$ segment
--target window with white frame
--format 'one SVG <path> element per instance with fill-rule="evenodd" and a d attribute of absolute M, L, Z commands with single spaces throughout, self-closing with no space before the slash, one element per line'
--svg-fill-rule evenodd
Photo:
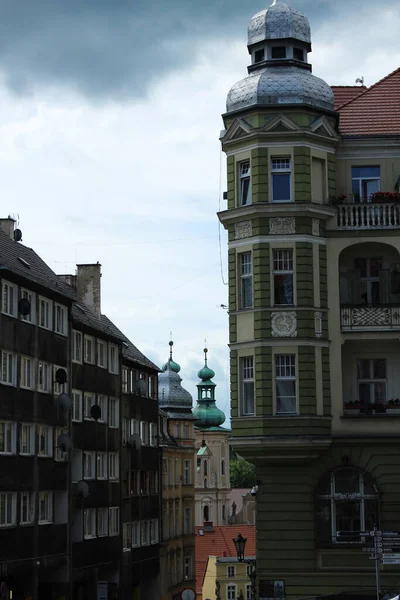
<path fill-rule="evenodd" d="M 17 364 L 17 357 L 14 353 L 4 350 L 1 352 L 2 358 L 2 364 L 1 379 L 1 383 L 5 385 L 16 386 Z"/>
<path fill-rule="evenodd" d="M 21 492 L 20 497 L 20 524 L 24 525 L 33 523 L 35 518 L 35 492 Z"/>
<path fill-rule="evenodd" d="M 152 519 L 150 522 L 150 543 L 152 544 L 156 544 L 159 542 L 158 527 L 158 519 Z"/>
<path fill-rule="evenodd" d="M 98 508 L 97 511 L 97 536 L 99 537 L 103 537 L 108 535 L 108 515 L 109 511 L 107 506 L 103 508 Z"/>
<path fill-rule="evenodd" d="M 249 160 L 239 163 L 239 206 L 247 205 L 251 203 L 251 188 L 250 181 L 251 179 L 250 161 Z"/>
<path fill-rule="evenodd" d="M 271 169 L 272 183 L 271 187 L 272 193 L 272 202 L 292 202 L 291 185 L 291 161 L 290 157 L 271 158 Z"/>
<path fill-rule="evenodd" d="M 17 494 L 14 492 L 0 492 L 0 527 L 7 527 L 12 526 L 16 524 L 16 500 Z"/>
<path fill-rule="evenodd" d="M 150 423 L 150 446 L 155 447 L 153 446 L 157 446 L 157 424 L 155 423 Z"/>
<path fill-rule="evenodd" d="M 21 423 L 20 428 L 20 446 L 19 450 L 20 454 L 25 455 L 31 455 L 35 454 L 35 425 L 32 423 Z"/>
<path fill-rule="evenodd" d="M 237 588 L 236 584 L 228 584 L 226 587 L 226 596 L 227 600 L 236 600 L 237 595 L 236 594 L 236 588 Z"/>
<path fill-rule="evenodd" d="M 44 393 L 51 393 L 52 389 L 52 366 L 49 364 L 38 360 L 38 366 L 37 387 L 38 391 Z"/>
<path fill-rule="evenodd" d="M 294 278 L 293 255 L 293 249 L 275 249 L 273 252 L 273 278 L 274 300 L 274 305 L 294 305 Z"/>
<path fill-rule="evenodd" d="M 101 367 L 102 368 L 107 368 L 107 344 L 105 341 L 97 339 L 97 366 Z"/>
<path fill-rule="evenodd" d="M 66 450 L 66 448 L 60 447 L 59 442 L 60 436 L 63 435 L 68 435 L 68 430 L 65 428 L 61 428 L 59 427 L 55 429 L 54 442 L 54 446 L 55 450 L 54 453 L 54 457 L 56 461 L 66 461 L 68 457 L 68 453 Z"/>
<path fill-rule="evenodd" d="M 39 327 L 51 330 L 52 328 L 52 303 L 49 299 L 39 296 Z"/>
<path fill-rule="evenodd" d="M 8 421 L 0 421 L 0 454 L 16 454 L 16 423 Z"/>
<path fill-rule="evenodd" d="M 175 534 L 178 538 L 181 534 L 181 527 L 179 515 L 179 500 L 175 505 L 175 518 L 174 516 L 175 524 Z"/>
<path fill-rule="evenodd" d="M 76 390 L 72 390 L 72 420 L 76 422 L 78 422 L 82 421 L 82 391 Z"/>
<path fill-rule="evenodd" d="M 38 456 L 47 457 L 52 457 L 53 448 L 52 431 L 52 427 L 45 425 L 38 425 Z"/>
<path fill-rule="evenodd" d="M 107 465 L 108 467 L 107 453 L 105 452 L 97 452 L 97 479 L 107 479 Z"/>
<path fill-rule="evenodd" d="M 175 475 L 175 486 L 178 486 L 180 482 L 180 462 L 178 458 L 175 458 L 175 463 L 174 467 Z"/>
<path fill-rule="evenodd" d="M 169 537 L 175 537 L 175 529 L 174 518 L 173 507 L 174 506 L 170 505 L 169 510 Z"/>
<path fill-rule="evenodd" d="M 66 376 L 67 375 L 66 370 L 64 367 L 53 365 L 53 370 L 54 394 L 57 395 L 66 392 L 67 388 L 67 383 L 61 383 L 57 382 L 57 371 L 64 371 Z"/>
<path fill-rule="evenodd" d="M 39 491 L 39 513 L 38 518 L 39 524 L 51 523 L 53 520 L 53 496 L 52 491 Z"/>
<path fill-rule="evenodd" d="M 228 566 L 227 569 L 227 576 L 230 578 L 235 577 L 235 566 Z"/>
<path fill-rule="evenodd" d="M 113 453 L 109 453 L 109 480 L 113 480 L 115 481 L 119 479 L 119 454 L 117 453 L 111 452 Z"/>
<path fill-rule="evenodd" d="M 20 371 L 20 387 L 27 389 L 34 389 L 34 378 L 33 359 L 25 356 L 21 356 Z"/>
<path fill-rule="evenodd" d="M 239 306 L 241 309 L 248 308 L 252 307 L 253 303 L 252 276 L 252 252 L 245 252 L 240 254 L 239 255 L 239 279 L 240 283 L 239 296 Z"/>
<path fill-rule="evenodd" d="M 192 512 L 190 507 L 184 507 L 184 518 L 183 531 L 184 535 L 186 535 L 192 533 Z"/>
<path fill-rule="evenodd" d="M 92 336 L 85 335 L 84 338 L 84 361 L 88 363 L 93 364 L 95 363 L 95 340 Z"/>
<path fill-rule="evenodd" d="M 64 336 L 68 335 L 68 310 L 65 306 L 55 303 L 54 306 L 54 317 L 55 315 L 54 322 L 55 320 L 54 327 L 54 332 Z"/>
<path fill-rule="evenodd" d="M 140 547 L 140 521 L 135 521 L 133 522 L 132 523 L 132 547 Z"/>
<path fill-rule="evenodd" d="M 18 290 L 17 286 L 7 281 L 2 280 L 2 312 L 7 315 L 14 317 L 18 316 L 17 315 L 17 298 Z"/>
<path fill-rule="evenodd" d="M 26 315 L 20 315 L 21 320 L 28 323 L 35 324 L 36 322 L 36 311 L 35 294 L 25 289 L 21 289 L 21 299 L 29 300 L 30 308 L 30 312 Z"/>
<path fill-rule="evenodd" d="M 241 411 L 242 415 L 255 415 L 255 392 L 254 369 L 254 358 L 250 356 L 240 358 L 239 362 L 240 370 Z"/>
<path fill-rule="evenodd" d="M 190 429 L 191 429 L 189 424 L 185 423 L 183 427 L 183 435 L 184 439 L 189 439 L 190 437 Z"/>
<path fill-rule="evenodd" d="M 150 544 L 150 521 L 146 520 L 142 521 L 141 522 L 141 546 L 145 546 Z"/>
<path fill-rule="evenodd" d="M 185 580 L 191 579 L 192 577 L 192 557 L 190 556 L 186 556 L 184 559 L 184 576 Z"/>
<path fill-rule="evenodd" d="M 109 534 L 110 536 L 119 535 L 120 529 L 119 521 L 120 519 L 120 511 L 119 507 L 110 507 L 109 510 Z"/>
<path fill-rule="evenodd" d="M 84 479 L 95 479 L 95 451 L 83 451 L 83 473 Z"/>
<path fill-rule="evenodd" d="M 82 343 L 83 341 L 83 336 L 81 332 L 74 330 L 72 332 L 72 358 L 73 362 L 82 363 L 83 353 Z"/>
<path fill-rule="evenodd" d="M 362 202 L 371 202 L 371 196 L 375 193 L 380 191 L 381 177 L 379 166 L 365 166 L 361 167 L 352 167 L 352 189 L 354 201 L 357 203 Z"/>
<path fill-rule="evenodd" d="M 132 546 L 132 523 L 130 522 L 126 522 L 122 524 L 122 531 L 123 547 L 123 551 L 130 551 Z"/>
<path fill-rule="evenodd" d="M 110 373 L 117 374 L 119 373 L 119 363 L 118 346 L 117 346 L 113 344 L 109 344 L 109 369 Z"/>
<path fill-rule="evenodd" d="M 191 483 L 191 461 L 186 459 L 183 461 L 184 465 L 183 480 L 183 484 L 188 485 L 192 484 Z"/>
<path fill-rule="evenodd" d="M 275 382 L 276 404 L 276 414 L 297 414 L 296 389 L 296 357 L 293 353 L 288 355 L 275 355 Z"/>
<path fill-rule="evenodd" d="M 114 428 L 118 428 L 119 426 L 119 402 L 118 398 L 109 398 L 108 423 L 109 427 Z"/>
<path fill-rule="evenodd" d="M 98 393 L 97 398 L 97 404 L 100 408 L 100 415 L 99 422 L 103 422 L 103 423 L 107 422 L 107 396 Z"/>
<path fill-rule="evenodd" d="M 129 389 L 129 372 L 128 368 L 124 367 L 122 367 L 122 393 L 123 393 L 127 394 Z"/>
<path fill-rule="evenodd" d="M 251 584 L 246 584 L 246 600 L 252 600 L 252 589 Z"/>
<path fill-rule="evenodd" d="M 369 405 L 385 405 L 387 401 L 387 376 L 386 359 L 380 358 L 371 359 L 361 358 L 356 361 L 357 367 L 358 395 L 358 400 L 361 406 L 367 409 Z"/>
<path fill-rule="evenodd" d="M 87 508 L 89 509 L 84 509 L 84 538 L 89 539 L 96 537 L 96 509 L 92 508 Z"/>
<path fill-rule="evenodd" d="M 87 420 L 92 420 L 91 411 L 92 406 L 95 404 L 95 399 L 94 394 L 89 392 L 85 392 L 84 397 L 84 419 Z"/>
<path fill-rule="evenodd" d="M 141 421 L 140 424 L 140 433 L 141 441 L 142 445 L 147 446 L 149 441 L 149 425 L 146 421 Z"/>

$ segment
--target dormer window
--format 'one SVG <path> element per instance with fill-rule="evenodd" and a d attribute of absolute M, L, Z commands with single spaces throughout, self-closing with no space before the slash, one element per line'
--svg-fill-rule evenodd
<path fill-rule="evenodd" d="M 256 63 L 264 61 L 265 57 L 265 53 L 264 49 L 259 49 L 254 52 L 254 63 Z"/>
<path fill-rule="evenodd" d="M 282 46 L 284 47 L 272 47 L 271 50 L 271 58 L 274 59 L 282 59 L 286 58 L 286 47 Z"/>
<path fill-rule="evenodd" d="M 293 48 L 293 57 L 296 61 L 297 60 L 304 62 L 304 53 L 303 49 L 299 48 Z"/>

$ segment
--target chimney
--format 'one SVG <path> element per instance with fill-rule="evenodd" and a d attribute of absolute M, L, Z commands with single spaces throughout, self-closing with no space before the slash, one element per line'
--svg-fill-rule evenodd
<path fill-rule="evenodd" d="M 100 262 L 95 264 L 81 264 L 77 265 L 76 280 L 76 285 L 78 298 L 96 314 L 99 319 L 101 315 L 101 266 Z"/>
<path fill-rule="evenodd" d="M 76 288 L 76 281 L 77 277 L 76 275 L 68 274 L 59 274 L 57 275 L 58 279 L 59 279 L 65 283 L 66 283 L 72 287 Z"/>
<path fill-rule="evenodd" d="M 16 221 L 12 218 L 10 217 L 6 217 L 8 218 L 4 218 L 0 219 L 0 230 L 1 230 L 5 233 L 12 239 L 14 239 L 14 226 Z"/>

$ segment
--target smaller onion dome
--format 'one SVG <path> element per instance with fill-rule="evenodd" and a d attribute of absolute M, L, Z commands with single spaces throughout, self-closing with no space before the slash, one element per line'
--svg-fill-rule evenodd
<path fill-rule="evenodd" d="M 181 369 L 181 366 L 176 362 L 172 359 L 172 353 L 173 343 L 172 339 L 169 343 L 170 349 L 170 356 L 168 360 L 162 367 L 162 371 L 165 372 L 168 368 L 172 371 L 176 373 L 179 373 Z"/>
<path fill-rule="evenodd" d="M 198 373 L 198 377 L 202 380 L 197 384 L 198 392 L 198 396 L 197 405 L 193 413 L 197 420 L 195 424 L 195 427 L 203 430 L 215 427 L 217 428 L 225 422 L 225 414 L 217 407 L 215 397 L 215 391 L 216 385 L 212 380 L 216 373 L 207 365 L 207 357 L 208 349 L 204 348 L 205 359 L 205 363 L 203 368 Z"/>
<path fill-rule="evenodd" d="M 197 406 L 193 412 L 194 415 L 197 419 L 195 426 L 199 428 L 204 428 L 217 427 L 221 425 L 225 422 L 225 413 L 216 406 L 215 401 L 211 403 L 203 403 Z"/>
<path fill-rule="evenodd" d="M 172 353 L 173 341 L 169 342 L 170 350 L 170 356 L 167 362 L 163 365 L 162 370 L 158 377 L 158 386 L 159 406 L 166 410 L 191 410 L 193 402 L 192 396 L 187 390 L 182 387 L 182 379 L 178 373 L 182 367 L 172 359 Z"/>
<path fill-rule="evenodd" d="M 265 40 L 288 39 L 295 39 L 307 43 L 311 45 L 311 31 L 309 21 L 303 14 L 286 4 L 275 0 L 271 6 L 261 11 L 252 17 L 248 26 L 248 46 Z"/>
<path fill-rule="evenodd" d="M 204 347 L 205 359 L 205 363 L 204 367 L 200 370 L 198 371 L 197 376 L 202 380 L 205 382 L 212 379 L 215 375 L 214 371 L 208 367 L 207 362 L 207 355 L 208 349 Z"/>

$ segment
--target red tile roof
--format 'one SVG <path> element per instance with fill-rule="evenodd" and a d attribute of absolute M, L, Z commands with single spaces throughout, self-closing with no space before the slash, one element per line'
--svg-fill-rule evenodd
<path fill-rule="evenodd" d="M 255 525 L 231 525 L 229 526 L 214 526 L 212 530 L 208 530 L 203 527 L 196 527 L 195 547 L 196 557 L 196 594 L 201 593 L 209 556 L 226 557 L 237 557 L 237 555 L 233 540 L 240 532 L 247 540 L 245 551 L 245 555 L 255 557 L 256 555 L 256 529 Z M 200 536 L 198 532 L 200 528 L 204 531 L 204 535 Z"/>
<path fill-rule="evenodd" d="M 339 108 L 340 120 L 340 132 L 344 135 L 368 136 L 391 135 L 400 135 L 400 68 L 399 68 L 366 90 L 360 95 L 354 98 Z"/>
<path fill-rule="evenodd" d="M 365 86 L 331 86 L 331 88 L 334 93 L 334 102 L 335 110 L 338 110 L 342 106 L 357 97 L 364 92 L 368 88 Z"/>

